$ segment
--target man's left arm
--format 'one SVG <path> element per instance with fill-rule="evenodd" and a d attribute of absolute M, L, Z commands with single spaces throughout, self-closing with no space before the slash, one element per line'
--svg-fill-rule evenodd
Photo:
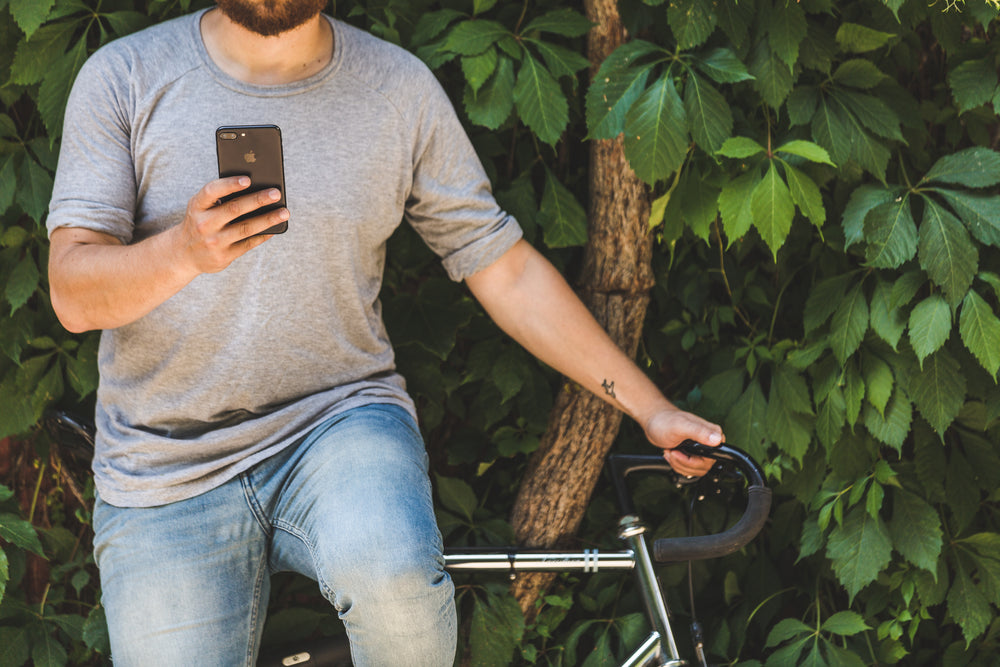
<path fill-rule="evenodd" d="M 725 439 L 719 426 L 676 408 L 608 336 L 556 269 L 526 241 L 521 240 L 491 265 L 467 278 L 466 282 L 473 294 L 497 324 L 536 357 L 626 413 L 639 423 L 652 443 L 665 450 L 665 456 L 677 472 L 689 475 L 700 475 L 707 471 L 712 462 L 706 459 L 689 457 L 675 449 L 683 440 L 690 439 L 709 445 L 717 445 Z"/>

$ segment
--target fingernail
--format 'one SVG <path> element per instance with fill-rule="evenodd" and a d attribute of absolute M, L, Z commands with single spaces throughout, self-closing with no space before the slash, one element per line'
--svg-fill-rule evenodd
<path fill-rule="evenodd" d="M 245 176 L 241 176 L 240 178 L 239 176 L 238 184 L 241 186 L 246 187 L 250 185 L 250 178 Z"/>
<path fill-rule="evenodd" d="M 717 445 L 721 443 L 722 439 L 721 434 L 714 433 L 709 437 L 709 441 L 707 444 L 713 445 Z"/>
<path fill-rule="evenodd" d="M 276 201 L 280 199 L 280 194 L 279 190 L 275 189 L 271 189 L 270 191 L 269 189 L 268 195 L 271 200 Z"/>

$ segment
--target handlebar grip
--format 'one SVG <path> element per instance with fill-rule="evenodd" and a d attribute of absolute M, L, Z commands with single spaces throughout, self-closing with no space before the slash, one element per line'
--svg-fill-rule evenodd
<path fill-rule="evenodd" d="M 653 548 L 654 559 L 659 562 L 671 562 L 706 559 L 720 557 L 737 551 L 751 541 L 762 529 L 768 517 L 772 494 L 771 489 L 763 486 L 750 486 L 747 490 L 747 507 L 738 522 L 724 532 L 715 535 L 658 539 L 654 541 Z"/>

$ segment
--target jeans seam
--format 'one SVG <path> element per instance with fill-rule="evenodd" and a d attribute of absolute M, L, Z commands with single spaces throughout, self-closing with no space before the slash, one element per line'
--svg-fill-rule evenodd
<path fill-rule="evenodd" d="M 272 527 L 266 518 L 246 473 L 241 473 L 239 478 L 245 499 L 249 508 L 257 523 L 264 533 L 266 537 L 271 538 L 272 534 Z"/>
<path fill-rule="evenodd" d="M 296 526 L 279 519 L 274 521 L 273 526 L 275 530 L 280 530 L 301 541 L 307 548 L 313 565 L 313 569 L 316 575 L 316 580 L 324 596 L 338 612 L 342 611 L 336 603 L 335 599 L 336 597 L 334 589 L 326 582 L 322 572 L 322 569 L 317 561 L 315 545 L 306 533 L 301 530 Z"/>
<path fill-rule="evenodd" d="M 254 584 L 254 591 L 250 617 L 250 640 L 247 644 L 246 667 L 254 667 L 256 662 L 255 657 L 255 648 L 259 651 L 259 639 L 257 629 L 261 605 L 261 598 L 264 578 L 269 575 L 267 568 L 267 552 L 265 551 L 262 555 L 258 563 L 257 574 Z"/>

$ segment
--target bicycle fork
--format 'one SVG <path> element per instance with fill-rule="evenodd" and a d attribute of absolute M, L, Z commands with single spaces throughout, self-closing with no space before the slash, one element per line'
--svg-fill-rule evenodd
<path fill-rule="evenodd" d="M 635 558 L 635 570 L 653 631 L 643 644 L 623 663 L 622 667 L 641 667 L 647 665 L 654 665 L 658 667 L 685 667 L 688 663 L 680 658 L 669 620 L 669 613 L 653 567 L 645 537 L 647 529 L 636 515 L 627 515 L 619 522 L 619 538 L 628 544 Z M 669 656 L 663 654 L 665 649 Z"/>

